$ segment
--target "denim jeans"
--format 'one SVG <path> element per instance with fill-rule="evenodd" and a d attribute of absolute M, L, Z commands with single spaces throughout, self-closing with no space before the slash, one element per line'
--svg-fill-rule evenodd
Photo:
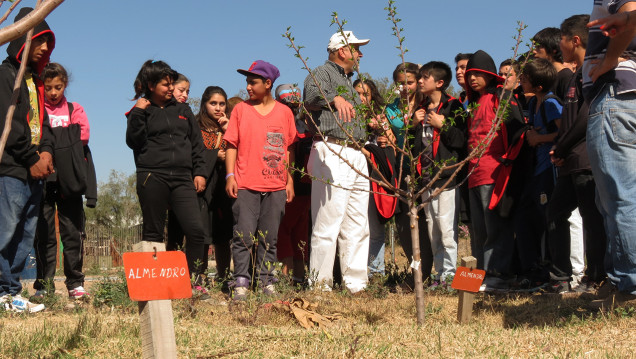
<path fill-rule="evenodd" d="M 596 203 L 604 219 L 607 237 L 607 250 L 605 258 L 605 267 L 610 281 L 622 292 L 636 294 L 636 177 L 633 172 L 636 167 L 636 93 L 616 94 L 614 84 L 607 84 L 590 104 L 590 114 L 587 131 L 587 148 L 592 170 L 596 183 Z"/>
<path fill-rule="evenodd" d="M 20 294 L 22 287 L 19 276 L 23 269 L 29 254 L 32 251 L 37 224 L 40 201 L 42 196 L 43 186 L 42 181 L 29 180 L 25 182 L 19 179 L 7 176 L 0 176 L 0 296 Z"/>
<path fill-rule="evenodd" d="M 369 201 L 368 219 L 370 236 L 369 243 L 368 266 L 368 275 L 371 276 L 375 274 L 384 275 L 385 273 L 385 264 L 384 260 L 385 254 L 385 223 L 381 221 L 381 216 L 378 212 L 373 195 L 374 194 L 370 194 Z"/>

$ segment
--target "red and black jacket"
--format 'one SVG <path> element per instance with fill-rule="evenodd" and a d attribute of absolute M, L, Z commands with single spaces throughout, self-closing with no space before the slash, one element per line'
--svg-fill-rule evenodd
<path fill-rule="evenodd" d="M 30 99 L 26 82 L 23 78 L 18 99 L 12 119 L 10 131 L 0 165 L 0 176 L 10 176 L 26 181 L 29 177 L 29 168 L 40 160 L 39 152 L 48 152 L 53 154 L 53 137 L 44 105 L 44 86 L 38 76 L 44 67 L 49 61 L 50 55 L 55 45 L 55 37 L 46 22 L 42 21 L 34 29 L 33 39 L 45 34 L 49 34 L 48 47 L 48 52 L 41 58 L 37 64 L 27 64 L 27 71 L 32 73 L 37 89 L 38 97 L 40 135 L 40 145 L 32 145 L 31 134 L 31 129 L 29 125 Z M 14 83 L 20 64 L 26 40 L 26 34 L 20 38 L 11 42 L 7 48 L 8 57 L 0 64 L 0 132 L 4 127 L 7 112 L 10 106 Z M 32 8 L 22 8 L 14 20 L 19 21 L 30 12 Z M 30 65 L 35 65 L 33 69 Z"/>
<path fill-rule="evenodd" d="M 421 154 L 418 159 L 417 170 L 420 176 L 426 175 L 432 165 L 432 171 L 429 176 L 431 178 L 436 175 L 440 168 L 444 164 L 448 166 L 453 165 L 465 158 L 466 152 L 467 129 L 465 111 L 461 102 L 457 99 L 443 92 L 439 104 L 435 113 L 443 115 L 445 119 L 442 129 L 434 129 L 432 142 L 429 151 L 425 148 L 422 139 L 424 128 L 424 124 L 420 123 L 415 126 L 414 154 Z M 455 169 L 446 169 L 441 174 L 438 181 L 433 186 L 438 187 L 444 184 L 447 180 L 455 171 Z M 420 107 L 420 109 L 427 109 L 431 101 L 425 100 Z M 456 177 L 448 184 L 451 186 L 455 185 L 461 178 Z M 425 153 L 430 153 L 430 159 Z"/>

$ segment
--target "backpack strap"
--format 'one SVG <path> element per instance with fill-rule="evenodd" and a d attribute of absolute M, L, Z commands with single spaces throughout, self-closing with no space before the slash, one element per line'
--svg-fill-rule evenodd
<path fill-rule="evenodd" d="M 553 94 L 547 94 L 543 99 L 540 105 L 540 110 L 543 121 L 546 123 L 546 130 L 551 133 L 557 131 L 558 129 L 553 121 L 552 122 L 548 122 L 548 121 L 545 110 L 545 102 L 549 99 L 554 99 L 562 106 L 563 104 L 560 98 L 557 96 Z"/>
<path fill-rule="evenodd" d="M 71 117 L 74 110 L 74 107 L 72 103 L 67 101 L 68 108 L 69 114 L 69 122 L 71 121 Z"/>

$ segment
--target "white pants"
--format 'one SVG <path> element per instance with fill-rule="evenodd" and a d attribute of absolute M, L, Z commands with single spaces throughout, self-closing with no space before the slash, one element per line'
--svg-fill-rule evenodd
<path fill-rule="evenodd" d="M 582 218 L 578 209 L 574 210 L 569 218 L 571 242 L 570 247 L 570 258 L 572 266 L 572 278 L 573 282 L 578 283 L 584 275 L 585 269 L 585 259 L 584 238 L 584 234 L 582 226 Z"/>
<path fill-rule="evenodd" d="M 358 292 L 367 286 L 367 263 L 369 247 L 369 226 L 368 222 L 369 180 L 358 174 L 345 162 L 329 150 L 328 146 L 337 152 L 361 173 L 368 175 L 366 159 L 362 153 L 354 149 L 320 141 L 315 141 L 312 147 L 308 163 L 308 171 L 312 177 L 311 209 L 313 226 L 311 238 L 310 269 L 310 283 L 320 285 L 325 290 L 330 290 L 333 284 L 333 268 L 338 245 L 340 264 L 344 286 L 352 292 Z M 335 185 L 344 187 L 338 189 Z"/>
<path fill-rule="evenodd" d="M 431 247 L 433 255 L 433 261 L 436 273 L 436 280 L 445 280 L 449 275 L 453 276 L 456 270 L 458 238 L 458 217 L 456 209 L 459 207 L 459 192 L 456 188 L 452 190 L 446 190 L 441 193 L 424 207 L 427 222 L 428 232 L 431 243 Z M 427 198 L 432 192 L 432 189 L 423 195 L 423 199 Z"/>

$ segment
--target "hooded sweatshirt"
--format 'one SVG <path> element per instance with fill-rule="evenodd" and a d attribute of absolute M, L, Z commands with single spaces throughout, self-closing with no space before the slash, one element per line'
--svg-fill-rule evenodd
<path fill-rule="evenodd" d="M 498 104 L 498 97 L 495 90 L 497 84 L 503 83 L 503 78 L 497 75 L 494 61 L 486 52 L 479 50 L 472 55 L 467 65 L 465 76 L 467 83 L 466 89 L 469 103 L 476 103 L 477 107 L 473 108 L 467 124 L 468 132 L 468 154 L 483 142 L 495 121 Z M 499 160 L 506 152 L 502 136 L 501 130 L 497 130 L 496 136 L 485 151 L 481 158 L 474 158 L 469 161 L 469 171 L 473 171 L 469 178 L 469 189 L 482 185 L 494 184 L 501 164 Z M 468 83 L 469 75 L 473 71 L 488 74 L 494 78 L 487 86 L 492 87 L 485 94 L 481 95 L 472 89 Z"/>
<path fill-rule="evenodd" d="M 40 138 L 36 141 L 32 141 L 32 134 L 29 115 L 31 109 L 29 93 L 26 80 L 23 78 L 19 91 L 19 96 L 12 119 L 12 126 L 0 164 L 0 176 L 10 176 L 26 181 L 29 177 L 29 168 L 40 160 L 39 152 L 46 152 L 53 153 L 53 138 L 44 104 L 44 97 L 43 84 L 38 76 L 49 61 L 50 55 L 55 45 L 55 38 L 47 23 L 43 21 L 35 26 L 32 39 L 48 34 L 49 38 L 47 42 L 48 50 L 37 64 L 28 64 L 26 71 L 31 74 L 36 85 L 38 98 L 37 104 L 39 116 L 36 120 Z M 26 41 L 26 34 L 20 38 L 11 42 L 7 48 L 8 56 L 0 66 L 0 131 L 4 128 L 7 112 L 10 106 L 14 83 L 20 64 Z M 32 8 L 22 8 L 13 22 L 17 22 L 31 12 Z"/>

